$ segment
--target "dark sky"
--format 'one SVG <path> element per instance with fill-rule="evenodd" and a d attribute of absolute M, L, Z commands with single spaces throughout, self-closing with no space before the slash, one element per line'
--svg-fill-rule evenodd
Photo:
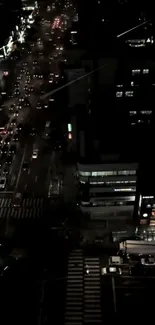
<path fill-rule="evenodd" d="M 8 38 L 13 26 L 15 26 L 15 25 L 18 20 L 17 16 L 19 15 L 18 9 L 19 11 L 21 7 L 21 0 L 12 0 L 14 1 L 6 0 L 0 0 L 0 46 L 3 46 L 4 42 L 5 39 Z"/>

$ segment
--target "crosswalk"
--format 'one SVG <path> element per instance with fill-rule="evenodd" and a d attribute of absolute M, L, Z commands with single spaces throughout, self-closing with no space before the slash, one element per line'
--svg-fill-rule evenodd
<path fill-rule="evenodd" d="M 101 310 L 100 295 L 100 262 L 98 257 L 86 257 L 84 260 L 84 267 L 86 271 L 84 275 L 84 324 L 101 324 L 102 322 Z"/>
<path fill-rule="evenodd" d="M 0 219 L 2 218 L 6 218 L 11 219 L 9 218 L 18 219 L 32 219 L 39 218 L 42 216 L 43 208 L 43 198 L 39 197 L 28 198 L 24 198 L 21 203 L 19 208 L 14 208 L 13 205 L 13 199 L 9 197 L 3 197 L 5 198 L 0 198 Z"/>
<path fill-rule="evenodd" d="M 66 295 L 65 318 L 65 325 L 82 325 L 84 324 L 89 325 L 89 324 L 93 325 L 102 323 L 101 303 L 100 290 L 100 262 L 98 257 L 85 257 L 83 252 L 80 248 L 72 251 L 68 259 L 68 269 L 67 280 Z"/>
<path fill-rule="evenodd" d="M 66 298 L 65 319 L 65 325 L 82 325 L 83 323 L 83 270 L 84 272 L 83 263 L 83 254 L 82 250 L 74 250 L 70 255 L 68 261 L 68 272 L 67 279 Z"/>

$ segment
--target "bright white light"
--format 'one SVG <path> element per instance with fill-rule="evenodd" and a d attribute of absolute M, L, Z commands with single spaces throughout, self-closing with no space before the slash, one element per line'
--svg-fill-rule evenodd
<path fill-rule="evenodd" d="M 35 8 L 32 6 L 26 6 L 28 7 L 24 7 L 23 10 L 25 11 L 26 10 L 31 11 L 32 9 L 32 12 Z"/>
<path fill-rule="evenodd" d="M 142 195 L 140 195 L 139 202 L 139 208 L 141 208 L 142 202 Z"/>
<path fill-rule="evenodd" d="M 6 53 L 8 54 L 12 51 L 13 43 L 10 39 L 6 47 Z"/>
<path fill-rule="evenodd" d="M 144 212 L 143 217 L 148 217 L 148 215 L 149 214 L 145 213 Z"/>
<path fill-rule="evenodd" d="M 19 35 L 18 41 L 21 43 L 23 43 L 25 40 L 25 36 L 23 30 Z"/>
<path fill-rule="evenodd" d="M 68 132 L 72 132 L 72 126 L 69 122 L 68 127 Z"/>
<path fill-rule="evenodd" d="M 117 188 L 113 190 L 116 192 L 126 192 L 135 191 L 135 189 L 133 188 Z"/>
<path fill-rule="evenodd" d="M 35 8 L 38 8 L 38 4 L 36 0 L 35 3 Z"/>
<path fill-rule="evenodd" d="M 3 51 L 5 58 L 7 54 L 6 51 L 5 46 L 3 46 Z"/>

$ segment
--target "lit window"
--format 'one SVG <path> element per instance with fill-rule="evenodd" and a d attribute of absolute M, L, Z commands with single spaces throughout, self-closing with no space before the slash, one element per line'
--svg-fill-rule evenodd
<path fill-rule="evenodd" d="M 92 172 L 92 176 L 98 176 L 98 172 Z"/>
<path fill-rule="evenodd" d="M 82 176 L 88 177 L 92 175 L 91 174 L 90 172 L 79 171 L 79 175 Z"/>
<path fill-rule="evenodd" d="M 92 172 L 92 176 L 94 177 L 99 176 L 108 176 L 117 175 L 117 172 L 115 171 L 99 171 L 97 172 Z"/>
<path fill-rule="evenodd" d="M 137 111 L 129 111 L 129 115 L 132 116 L 137 114 Z"/>
<path fill-rule="evenodd" d="M 122 88 L 124 86 L 121 84 L 116 85 L 117 88 Z"/>
<path fill-rule="evenodd" d="M 125 94 L 126 97 L 133 97 L 134 92 L 132 91 L 126 91 Z"/>
<path fill-rule="evenodd" d="M 148 115 L 152 114 L 152 111 L 150 110 L 146 111 L 145 109 L 144 111 L 140 111 L 140 113 L 144 115 Z"/>
<path fill-rule="evenodd" d="M 133 69 L 132 71 L 132 75 L 140 74 L 141 70 L 139 69 Z"/>
<path fill-rule="evenodd" d="M 143 69 L 143 74 L 148 74 L 149 73 L 149 69 Z"/>
<path fill-rule="evenodd" d="M 123 92 L 121 90 L 120 92 L 116 92 L 116 97 L 122 97 L 123 96 Z"/>
<path fill-rule="evenodd" d="M 136 170 L 121 170 L 123 171 L 118 171 L 118 175 L 135 175 L 136 174 Z"/>
<path fill-rule="evenodd" d="M 118 188 L 117 190 L 117 188 L 113 190 L 116 192 L 131 192 L 135 191 L 135 188 Z"/>

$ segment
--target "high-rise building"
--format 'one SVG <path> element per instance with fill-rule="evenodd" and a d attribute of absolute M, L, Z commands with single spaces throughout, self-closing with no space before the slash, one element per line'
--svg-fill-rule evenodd
<path fill-rule="evenodd" d="M 79 203 L 81 210 L 86 213 L 89 213 L 92 219 L 101 219 L 105 221 L 116 220 L 130 220 L 131 223 L 134 212 L 137 184 L 137 179 L 138 163 L 131 163 L 124 161 L 124 162 L 120 160 L 118 155 L 111 157 L 105 156 L 106 160 L 99 164 L 77 164 L 77 176 L 78 176 L 80 192 Z"/>
<path fill-rule="evenodd" d="M 95 70 L 89 77 L 92 85 L 87 102 L 74 112 L 76 116 L 76 145 L 79 163 L 77 167 L 81 195 L 79 200 L 82 210 L 90 213 L 92 218 L 110 219 L 129 218 L 133 216 L 137 206 L 137 193 L 139 189 L 137 185 L 137 173 L 140 162 L 145 160 L 146 150 L 150 151 L 153 146 L 153 134 L 155 118 L 155 111 L 153 106 L 155 81 L 154 50 L 154 28 L 149 9 L 149 2 L 146 6 L 142 3 L 124 0 L 114 1 L 105 1 L 95 0 L 82 2 L 78 0 L 79 34 L 79 46 L 87 52 L 81 60 L 81 65 L 87 66 L 86 62 L 91 63 L 90 71 Z M 112 158 L 117 154 L 118 152 L 119 159 Z M 136 174 L 130 174 L 133 170 Z"/>

